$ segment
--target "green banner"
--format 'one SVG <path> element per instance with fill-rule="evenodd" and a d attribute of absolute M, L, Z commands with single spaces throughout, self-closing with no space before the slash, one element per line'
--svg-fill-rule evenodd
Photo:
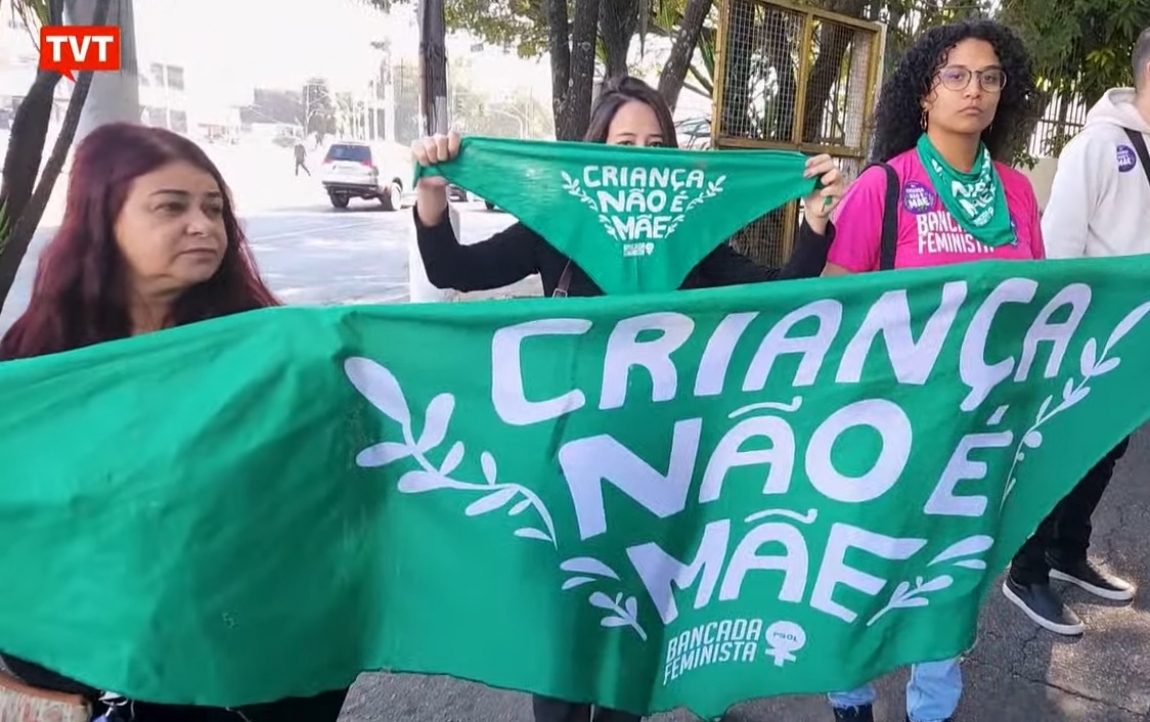
<path fill-rule="evenodd" d="M 788 202 L 814 191 L 819 179 L 804 179 L 806 156 L 793 151 L 695 151 L 576 142 L 529 141 L 472 137 L 462 139 L 459 155 L 451 161 L 418 170 L 417 174 L 441 175 L 506 210 L 579 265 L 606 294 L 674 291 L 708 254 L 743 227 Z"/>
<path fill-rule="evenodd" d="M 844 690 L 906 663 L 954 656 L 973 644 L 980 600 L 1010 557 L 1050 508 L 1105 451 L 1149 417 L 1145 370 L 1150 362 L 1150 256 L 1107 260 L 990 263 L 639 297 L 267 310 L 44 358 L 0 364 L 1 529 L 0 648 L 97 686 L 146 700 L 235 706 L 349 684 L 361 669 L 438 673 L 640 712 L 685 706 L 708 718 L 749 697 Z"/>

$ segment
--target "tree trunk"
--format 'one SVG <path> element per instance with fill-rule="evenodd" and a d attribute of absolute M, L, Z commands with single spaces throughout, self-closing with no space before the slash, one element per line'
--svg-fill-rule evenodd
<path fill-rule="evenodd" d="M 424 122 L 424 131 L 426 135 L 447 134 L 449 127 L 449 112 L 445 34 L 444 0 L 421 0 L 419 8 L 421 28 L 420 45 L 421 109 Z"/>
<path fill-rule="evenodd" d="M 640 5 L 639 0 L 609 0 L 600 4 L 599 23 L 599 32 L 605 48 L 605 77 L 610 78 L 621 77 L 628 74 L 628 55 L 631 42 L 638 28 Z"/>
<path fill-rule="evenodd" d="M 31 198 L 40 169 L 48 130 L 54 110 L 54 92 L 62 75 L 51 71 L 39 71 L 29 91 L 17 109 L 12 122 L 10 137 L 0 178 L 0 260 L 5 252 L 6 240 Z M 5 291 L 0 287 L 0 299 Z"/>
<path fill-rule="evenodd" d="M 583 137 L 589 124 L 591 103 L 594 86 L 594 73 L 600 0 L 580 0 L 576 5 L 574 16 L 569 23 L 566 0 L 548 0 L 547 13 L 549 28 L 549 47 L 552 69 L 553 103 L 557 140 L 578 140 Z"/>
<path fill-rule="evenodd" d="M 818 37 L 818 56 L 812 67 L 807 83 L 807 92 L 803 116 L 802 141 L 807 142 L 819 142 L 824 139 L 819 137 L 824 113 L 832 90 L 841 73 L 843 61 L 856 34 L 853 27 L 822 21 Z M 861 19 L 867 7 L 867 0 L 843 0 L 830 3 L 827 9 L 837 13 Z"/>
<path fill-rule="evenodd" d="M 68 154 L 81 119 L 82 113 L 93 79 L 93 72 L 84 72 L 78 76 L 64 119 L 51 154 L 40 178 L 26 205 L 19 212 L 9 215 L 11 232 L 6 238 L 0 238 L 3 243 L 0 247 L 0 311 L 2 311 L 15 279 L 18 270 L 37 228 Z M 104 3 L 97 8 L 90 22 L 94 25 L 102 25 L 107 23 L 108 4 Z M 47 128 L 47 116 L 40 130 L 40 148 L 35 161 L 38 167 Z M 21 145 L 23 139 L 16 135 L 17 129 L 14 124 L 12 135 L 21 143 L 10 141 L 11 146 Z M 26 126 L 30 136 L 39 129 L 34 126 Z M 32 171 L 31 180 L 35 180 L 37 168 Z"/>
<path fill-rule="evenodd" d="M 713 0 L 687 0 L 687 5 L 668 59 L 661 73 L 658 87 L 659 91 L 673 112 L 675 108 L 707 17 L 713 5 Z"/>
<path fill-rule="evenodd" d="M 118 122 L 140 123 L 141 111 L 139 99 L 139 76 L 134 27 L 133 0 L 67 0 L 65 4 L 65 16 L 69 24 L 78 25 L 101 24 L 118 25 L 121 29 L 121 70 L 117 72 L 102 72 L 92 79 L 89 102 L 85 104 L 74 142 L 79 143 L 94 129 L 107 123 Z M 94 22 L 97 11 L 107 16 L 104 22 Z"/>

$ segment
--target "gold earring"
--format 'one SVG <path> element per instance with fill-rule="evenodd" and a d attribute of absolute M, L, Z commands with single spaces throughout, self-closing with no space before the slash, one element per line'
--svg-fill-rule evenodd
<path fill-rule="evenodd" d="M 921 127 L 924 132 L 928 130 L 929 121 L 927 112 L 924 108 L 921 116 L 920 123 Z"/>

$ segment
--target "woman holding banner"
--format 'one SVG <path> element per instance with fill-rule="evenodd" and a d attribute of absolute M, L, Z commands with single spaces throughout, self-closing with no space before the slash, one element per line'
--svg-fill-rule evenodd
<path fill-rule="evenodd" d="M 447 218 L 446 180 L 426 176 L 418 183 L 415 216 L 419 247 L 430 281 L 438 287 L 467 291 L 501 288 L 539 272 L 546 296 L 595 296 L 603 293 L 586 272 L 533 231 L 519 222 L 480 244 L 461 246 Z M 792 257 L 783 269 L 763 269 L 724 243 L 711 252 L 689 275 L 681 288 L 699 288 L 817 276 L 822 271 L 835 229 L 828 219 L 843 191 L 841 175 L 830 156 L 822 155 L 807 160 L 806 178 L 820 178 L 820 188 L 804 200 L 804 219 Z M 661 95 L 641 80 L 629 77 L 606 82 L 592 109 L 586 142 L 645 147 L 678 147 L 672 115 Z M 638 722 L 639 716 L 621 711 L 538 696 L 532 698 L 535 722 Z M 452 159 L 459 151 L 459 136 L 425 138 L 412 145 L 416 162 L 425 166 Z"/>
<path fill-rule="evenodd" d="M 460 245 L 447 218 L 446 179 L 426 176 L 418 182 L 415 215 L 419 248 L 429 279 L 436 287 L 467 291 L 501 288 L 538 273 L 546 296 L 595 296 L 604 293 L 580 266 L 520 222 L 478 244 Z M 790 262 L 781 269 L 762 268 L 723 242 L 694 268 L 681 287 L 687 289 L 817 276 L 823 269 L 834 229 L 828 218 L 842 192 L 841 175 L 830 156 L 824 154 L 807 160 L 806 177 L 820 179 L 821 187 L 804 200 L 804 217 Z M 613 145 L 649 147 L 679 147 L 671 112 L 660 94 L 640 79 L 626 77 L 605 82 L 593 107 L 585 141 Z M 427 166 L 453 159 L 459 152 L 460 138 L 454 134 L 421 139 L 412 145 L 416 163 Z"/>
<path fill-rule="evenodd" d="M 1004 147 L 1035 95 L 1030 60 L 1020 39 L 1004 25 L 980 19 L 930 29 L 910 49 L 883 88 L 876 108 L 874 157 L 879 163 L 863 172 L 848 191 L 837 213 L 840 231 L 831 248 L 825 275 L 834 275 L 988 260 L 1044 258 L 1037 201 L 1027 177 L 1000 162 Z M 907 719 L 911 722 L 945 722 L 952 718 L 961 697 L 962 677 L 958 658 L 913 665 L 907 689 Z M 872 722 L 875 691 L 869 684 L 855 690 L 829 695 L 836 719 Z"/>
<path fill-rule="evenodd" d="M 231 202 L 228 189 L 217 168 L 195 143 L 164 129 L 117 123 L 103 126 L 92 132 L 75 151 L 64 216 L 58 233 L 42 251 L 28 308 L 0 340 L 0 361 L 57 353 L 280 304 L 259 276 Z M 231 709 L 151 704 L 104 693 L 23 660 L 4 655 L 4 666 L 20 679 L 16 682 L 0 671 L 0 687 L 8 700 L 13 694 L 32 707 L 63 699 L 77 718 L 87 713 L 101 722 L 336 722 L 348 690 Z M 119 644 L 123 641 L 91 638 L 88 645 Z M 76 534 L 84 534 L 88 519 L 76 519 Z"/>

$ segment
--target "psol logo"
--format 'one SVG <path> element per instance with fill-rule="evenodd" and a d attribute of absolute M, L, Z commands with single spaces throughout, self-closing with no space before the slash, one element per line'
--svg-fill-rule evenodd
<path fill-rule="evenodd" d="M 1137 156 L 1133 148 L 1129 146 L 1121 144 L 1117 146 L 1117 162 L 1119 171 L 1125 173 L 1133 169 L 1137 163 Z"/>

